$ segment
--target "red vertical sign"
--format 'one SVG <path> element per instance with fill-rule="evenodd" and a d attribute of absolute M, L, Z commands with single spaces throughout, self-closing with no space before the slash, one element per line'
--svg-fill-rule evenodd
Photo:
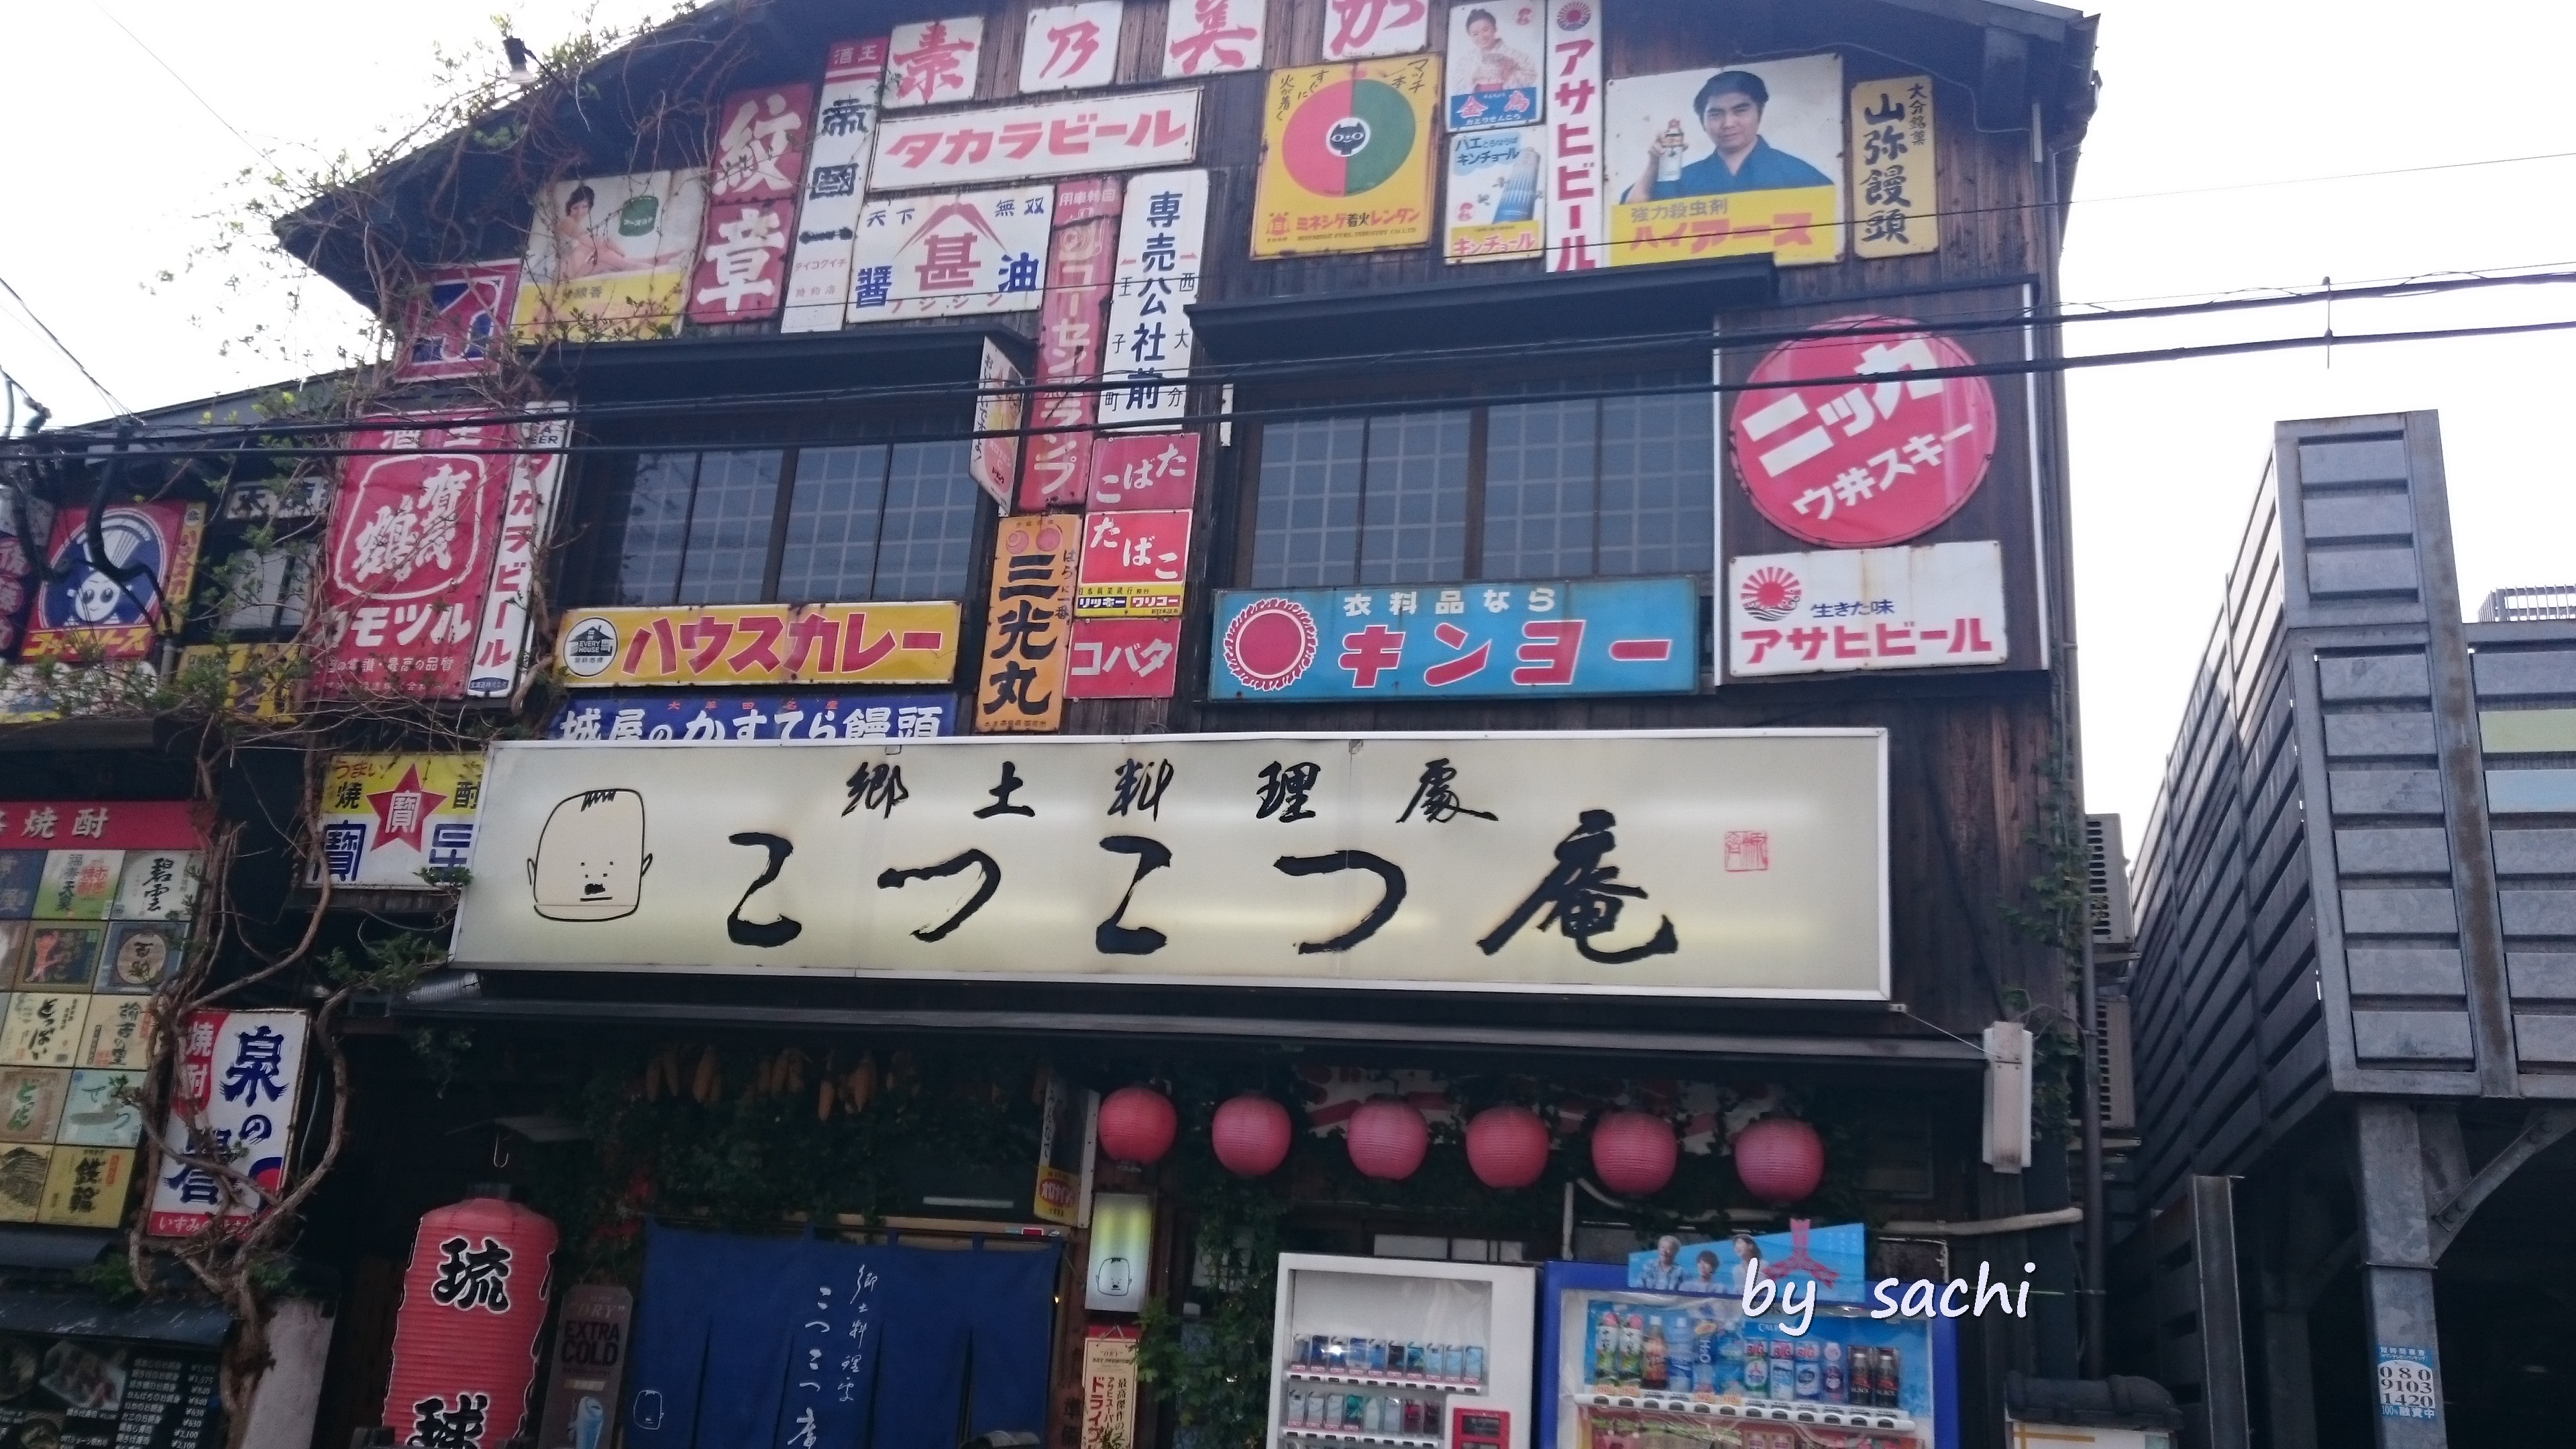
<path fill-rule="evenodd" d="M 464 697 L 519 436 L 516 426 L 468 418 L 386 419 L 390 425 L 353 434 L 333 514 L 327 568 L 316 590 L 315 683 L 327 692 L 389 691 L 438 700 Z"/>
<path fill-rule="evenodd" d="M 1112 285 L 1123 183 L 1117 176 L 1074 180 L 1058 186 L 1045 301 L 1040 320 L 1038 376 L 1039 382 L 1094 382 L 1100 374 L 1106 312 Z M 1039 394 L 1031 427 L 1043 430 L 1032 434 L 1021 486 L 1020 507 L 1027 512 L 1082 504 L 1092 451 L 1098 394 L 1087 390 Z"/>
<path fill-rule="evenodd" d="M 813 86 L 798 84 L 734 92 L 719 108 L 705 227 L 686 312 L 691 322 L 714 323 L 760 319 L 775 315 L 783 304 L 789 247 L 794 239 L 798 197 L 811 127 Z"/>

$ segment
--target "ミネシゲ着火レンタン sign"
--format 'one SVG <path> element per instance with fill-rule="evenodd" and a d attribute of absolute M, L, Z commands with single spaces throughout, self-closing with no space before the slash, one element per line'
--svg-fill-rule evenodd
<path fill-rule="evenodd" d="M 1884 731 L 973 738 L 759 747 L 511 742 L 494 746 L 453 952 L 460 966 L 1000 978 L 1078 975 L 1133 980 L 1882 1000 L 1888 995 Z"/>

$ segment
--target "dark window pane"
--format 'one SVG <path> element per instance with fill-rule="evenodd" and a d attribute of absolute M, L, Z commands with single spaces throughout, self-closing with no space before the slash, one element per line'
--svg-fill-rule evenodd
<path fill-rule="evenodd" d="M 1611 398 L 1603 400 L 1597 573 L 1604 576 L 1706 572 L 1713 570 L 1714 446 L 1711 402 L 1706 395 L 1687 394 L 1675 396 Z"/>
<path fill-rule="evenodd" d="M 889 449 L 882 445 L 802 450 L 798 457 L 777 597 L 792 604 L 868 600 L 872 594 Z"/>
<path fill-rule="evenodd" d="M 1461 410 L 1379 417 L 1370 421 L 1359 583 L 1451 582 L 1462 577 L 1465 558 L 1470 412 Z"/>
<path fill-rule="evenodd" d="M 771 451 L 713 452 L 702 455 L 696 496 L 689 520 L 687 549 L 681 573 L 679 602 L 686 604 L 754 603 L 763 600 L 767 559 L 774 523 L 781 454 Z"/>
<path fill-rule="evenodd" d="M 896 444 L 891 447 L 877 567 L 870 597 L 887 600 L 955 599 L 963 595 L 970 579 L 976 514 L 985 497 L 968 472 L 969 444 L 963 440 Z"/>
<path fill-rule="evenodd" d="M 1252 583 L 1253 587 L 1342 586 L 1356 581 L 1363 453 L 1368 425 L 1361 418 L 1303 420 L 1269 426 L 1263 432 Z"/>
<path fill-rule="evenodd" d="M 1589 576 L 1593 569 L 1594 488 L 1597 403 L 1587 400 L 1496 406 L 1489 413 L 1485 505 L 1480 573 L 1489 579 L 1536 579 Z"/>
<path fill-rule="evenodd" d="M 685 540 L 690 499 L 699 457 L 694 452 L 639 454 L 624 488 L 623 509 L 612 506 L 607 512 L 609 536 L 601 542 L 595 602 L 620 605 L 666 605 L 675 601 Z"/>

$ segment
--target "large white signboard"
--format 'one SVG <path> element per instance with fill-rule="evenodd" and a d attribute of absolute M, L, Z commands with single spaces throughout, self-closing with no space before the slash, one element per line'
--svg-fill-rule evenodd
<path fill-rule="evenodd" d="M 1619 734 L 964 738 L 888 744 L 688 745 L 524 742 L 494 745 L 453 950 L 460 965 L 939 977 L 1091 976 L 1135 980 L 1877 1000 L 1887 997 L 1885 735 L 1876 729 Z"/>
<path fill-rule="evenodd" d="M 872 193 L 940 187 L 991 185 L 1023 180 L 1186 165 L 1195 158 L 1199 131 L 1197 88 L 1067 98 L 1020 105 L 882 118 L 868 185 Z"/>

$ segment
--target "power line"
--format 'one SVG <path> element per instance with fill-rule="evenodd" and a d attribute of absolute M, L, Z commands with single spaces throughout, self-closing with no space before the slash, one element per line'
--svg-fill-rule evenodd
<path fill-rule="evenodd" d="M 133 411 L 105 387 L 82 361 L 53 331 L 4 277 L 0 277 L 0 286 L 61 354 L 69 360 L 94 389 L 122 415 L 129 418 L 134 416 Z"/>
<path fill-rule="evenodd" d="M 203 109 L 238 140 L 272 167 L 276 164 L 272 153 L 254 142 L 226 118 L 178 72 L 145 42 L 102 4 L 95 4 L 94 8 L 157 64 Z"/>

